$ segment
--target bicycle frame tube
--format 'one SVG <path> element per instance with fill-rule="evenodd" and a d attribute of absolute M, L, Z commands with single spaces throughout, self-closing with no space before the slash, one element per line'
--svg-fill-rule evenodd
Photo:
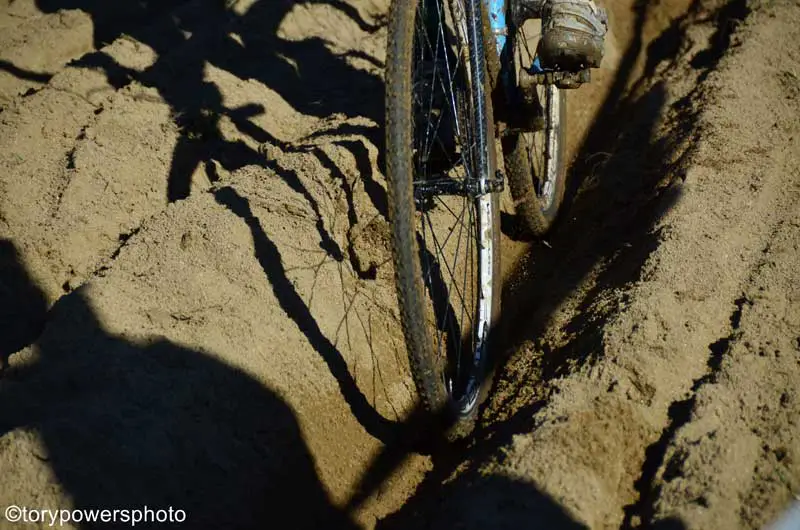
<path fill-rule="evenodd" d="M 506 20 L 506 0 L 486 0 L 490 21 L 490 26 L 495 39 L 498 56 L 502 56 L 503 49 L 505 48 L 508 30 Z"/>

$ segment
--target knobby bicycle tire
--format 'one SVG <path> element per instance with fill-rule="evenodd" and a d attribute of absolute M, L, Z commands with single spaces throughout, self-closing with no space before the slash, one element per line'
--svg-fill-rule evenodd
<path fill-rule="evenodd" d="M 536 132 L 513 132 L 505 135 L 503 139 L 504 159 L 512 197 L 523 228 L 533 236 L 543 236 L 553 227 L 563 201 L 566 184 L 566 161 L 567 101 L 565 91 L 557 88 L 553 85 L 541 85 L 537 90 L 536 99 L 541 107 L 544 129 Z M 516 32 L 508 41 L 513 44 L 508 60 L 518 73 L 520 69 L 529 67 L 533 62 L 534 54 L 530 52 L 525 31 L 518 27 Z M 545 181 L 548 189 L 544 191 Z"/>
<path fill-rule="evenodd" d="M 418 227 L 420 217 L 428 215 L 414 195 L 415 177 L 419 170 L 420 158 L 426 158 L 425 149 L 416 149 L 415 112 L 421 104 L 414 105 L 415 90 L 426 83 L 413 78 L 414 73 L 425 70 L 415 56 L 415 36 L 423 31 L 420 20 L 423 6 L 428 7 L 438 0 L 411 0 L 393 3 L 390 14 L 386 77 L 387 179 L 397 293 L 413 379 L 422 405 L 431 413 L 442 414 L 451 436 L 461 436 L 470 431 L 480 403 L 485 397 L 488 387 L 488 328 L 478 340 L 479 347 L 470 352 L 476 361 L 466 368 L 471 372 L 464 382 L 465 396 L 458 395 L 456 382 L 447 381 L 454 361 L 449 354 L 441 355 L 443 321 L 449 317 L 441 318 L 433 294 L 430 254 L 421 239 Z M 463 31 L 460 35 L 463 46 L 455 46 L 460 52 L 466 43 L 468 59 L 464 61 L 465 77 L 471 98 L 462 97 L 458 106 L 454 104 L 451 121 L 466 120 L 474 135 L 483 134 L 485 146 L 481 153 L 461 153 L 466 179 L 469 175 L 466 165 L 480 165 L 479 171 L 494 178 L 496 168 L 494 126 L 490 94 L 492 85 L 484 54 L 485 26 L 479 18 L 472 24 L 468 23 L 465 42 Z M 499 257 L 499 198 L 496 192 L 479 201 L 483 211 L 476 215 L 480 228 L 477 238 L 476 252 L 493 270 L 490 281 L 469 288 L 490 297 L 488 323 L 496 323 L 500 304 Z M 443 339 L 445 343 L 462 343 L 463 328 L 456 338 Z M 438 134 L 445 113 L 441 110 L 434 134 Z M 432 95 L 437 89 L 435 72 L 430 82 Z M 457 9 L 450 2 L 455 0 L 445 0 L 437 5 Z M 448 141 L 439 141 L 438 150 L 447 151 Z M 479 281 L 487 269 L 480 264 Z M 462 325 L 465 305 L 462 294 Z M 454 289 L 442 289 L 451 296 Z M 433 198 L 447 208 L 442 199 Z M 431 232 L 434 227 L 428 218 Z M 448 304 L 445 315 L 451 312 Z M 470 329 L 470 337 L 477 336 Z"/>

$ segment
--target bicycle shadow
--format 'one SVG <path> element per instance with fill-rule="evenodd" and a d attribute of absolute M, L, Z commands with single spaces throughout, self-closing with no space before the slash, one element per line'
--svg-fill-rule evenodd
<path fill-rule="evenodd" d="M 95 22 L 95 40 L 97 47 L 125 34 L 155 50 L 156 61 L 142 73 L 125 67 L 103 50 L 90 54 L 72 66 L 103 71 L 111 85 L 118 88 L 134 82 L 155 89 L 171 109 L 181 132 L 169 163 L 167 198 L 169 203 L 189 197 L 193 177 L 203 170 L 212 182 L 218 181 L 223 170 L 229 179 L 236 170 L 253 165 L 270 168 L 311 206 L 325 259 L 333 261 L 362 280 L 375 280 L 377 264 L 359 262 L 349 235 L 355 226 L 366 221 L 371 208 L 386 218 L 387 200 L 370 158 L 370 148 L 379 148 L 383 118 L 383 82 L 378 74 L 351 64 L 353 59 L 379 66 L 381 61 L 366 54 L 337 52 L 329 40 L 313 36 L 294 38 L 281 33 L 282 24 L 300 6 L 294 1 L 257 0 L 240 12 L 224 1 L 171 2 L 167 5 L 126 0 L 119 6 L 92 0 L 36 0 L 40 9 L 48 13 L 66 8 L 86 10 Z M 271 283 L 287 316 L 305 333 L 310 345 L 325 359 L 351 407 L 369 432 L 384 440 L 393 422 L 381 417 L 359 388 L 340 350 L 323 332 L 284 269 L 268 259 L 261 259 L 266 279 Z M 311 154 L 331 176 L 331 187 L 339 186 L 348 204 L 346 240 L 334 233 L 323 205 L 325 198 L 308 182 L 314 175 L 299 174 L 297 168 L 264 154 L 263 145 L 277 146 L 287 153 Z M 293 144 L 270 133 L 268 118 L 279 102 L 303 115 L 322 119 L 332 115 L 342 116 L 342 123 Z M 383 27 L 379 17 L 372 23 L 351 4 L 340 0 L 316 0 L 303 5 L 305 9 L 316 6 L 334 13 L 360 32 L 375 33 Z M 226 100 L 228 87 L 208 73 L 217 69 L 261 88 L 242 103 L 231 104 Z M 320 141 L 350 154 L 355 162 L 356 177 L 328 152 L 317 145 Z M 357 209 L 353 187 L 360 178 L 371 205 Z M 261 250 L 274 249 L 263 232 L 254 231 L 254 240 Z M 252 214 L 239 208 L 246 223 L 254 230 Z M 116 9 L 136 14 L 128 18 L 116 18 Z M 226 205 L 237 209 L 243 204 L 235 199 Z M 198 16 L 191 8 L 198 5 L 205 16 Z M 156 32 L 144 22 L 158 24 Z M 278 97 L 264 97 L 269 90 Z M 164 13 L 171 13 L 166 23 Z"/>
<path fill-rule="evenodd" d="M 355 524 L 329 501 L 293 412 L 277 394 L 248 375 L 225 364 L 206 353 L 191 350 L 155 337 L 141 344 L 107 332 L 90 302 L 89 287 L 84 286 L 59 300 L 49 314 L 46 328 L 33 349 L 33 354 L 15 361 L 0 377 L 0 436 L 6 442 L 0 455 L 0 468 L 9 476 L 29 458 L 35 463 L 38 457 L 48 466 L 76 509 L 184 509 L 188 528 L 262 528 L 266 525 L 281 528 L 356 528 Z M 19 504 L 32 499 L 39 501 L 52 490 L 40 473 L 6 486 L 7 501 Z M 44 445 L 45 456 L 37 456 L 24 450 L 32 432 Z M 18 263 L 16 279 L 28 292 L 37 290 Z M 65 502 L 58 495 L 48 502 Z"/>
<path fill-rule="evenodd" d="M 215 192 L 215 197 L 218 202 L 243 220 L 251 231 L 255 250 L 255 256 L 266 276 L 280 305 L 308 339 L 310 344 L 323 358 L 338 384 L 343 397 L 355 417 L 370 434 L 381 440 L 390 440 L 398 424 L 381 416 L 361 391 L 350 372 L 348 366 L 341 353 L 322 331 L 305 303 L 288 278 L 277 246 L 270 239 L 251 210 L 248 200 L 230 187 L 223 187 Z"/>
<path fill-rule="evenodd" d="M 383 83 L 378 75 L 351 65 L 349 60 L 354 56 L 380 67 L 378 59 L 362 53 L 337 54 L 331 51 L 331 43 L 319 37 L 309 37 L 296 40 L 279 36 L 282 23 L 297 5 L 293 0 L 256 1 L 239 15 L 222 2 L 210 2 L 209 17 L 195 17 L 189 9 L 178 9 L 169 25 L 160 24 L 156 32 L 144 23 L 173 8 L 181 7 L 181 1 L 141 3 L 130 0 L 111 6 L 95 0 L 37 0 L 37 5 L 44 13 L 64 9 L 81 9 L 91 16 L 95 25 L 95 41 L 98 48 L 125 34 L 151 47 L 158 56 L 155 63 L 142 74 L 124 67 L 102 50 L 75 61 L 75 66 L 102 70 L 116 89 L 134 80 L 156 89 L 173 110 L 182 133 L 174 151 L 168 182 L 167 198 L 171 202 L 188 197 L 192 175 L 199 166 L 213 167 L 213 160 L 230 172 L 264 158 L 241 141 L 226 139 L 220 128 L 220 119 L 225 116 L 235 117 L 236 110 L 225 106 L 220 88 L 205 78 L 207 65 L 222 69 L 243 80 L 256 80 L 275 92 L 298 113 L 321 118 L 337 114 L 348 118 L 366 118 L 376 125 L 342 126 L 323 132 L 327 136 L 361 136 L 362 140 L 378 147 L 382 141 L 383 105 Z M 363 32 L 374 33 L 382 27 L 382 22 L 371 24 L 349 3 L 339 0 L 315 0 L 306 6 L 328 6 L 340 12 Z M 270 111 L 262 105 L 258 112 L 235 119 L 243 134 L 248 135 L 259 128 L 247 127 L 248 119 Z M 361 169 L 371 165 L 359 147 L 340 144 L 350 148 Z M 252 137 L 259 142 L 278 141 L 263 130 Z M 131 16 L 119 20 L 117 9 L 131 11 Z M 385 207 L 378 203 L 378 210 L 385 212 Z"/>

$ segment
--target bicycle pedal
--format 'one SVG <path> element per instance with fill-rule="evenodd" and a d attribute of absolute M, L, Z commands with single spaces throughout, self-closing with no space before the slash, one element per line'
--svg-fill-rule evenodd
<path fill-rule="evenodd" d="M 519 82 L 520 87 L 524 92 L 533 89 L 538 85 L 555 85 L 559 88 L 564 89 L 572 89 L 579 88 L 582 84 L 591 82 L 591 73 L 590 69 L 585 69 L 574 72 L 570 71 L 547 71 L 532 73 L 524 70 L 520 73 Z"/>
<path fill-rule="evenodd" d="M 559 89 L 576 89 L 581 87 L 585 83 L 589 83 L 591 80 L 591 75 L 590 70 L 586 69 L 576 73 L 574 76 L 567 76 L 554 82 Z"/>

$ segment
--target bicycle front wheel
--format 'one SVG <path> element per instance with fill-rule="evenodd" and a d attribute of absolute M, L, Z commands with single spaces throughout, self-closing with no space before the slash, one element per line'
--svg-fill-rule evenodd
<path fill-rule="evenodd" d="M 450 431 L 460 435 L 469 430 L 485 392 L 489 334 L 499 310 L 499 207 L 497 193 L 489 193 L 481 186 L 496 175 L 494 126 L 484 52 L 481 0 L 411 0 L 392 3 L 387 58 L 387 175 L 397 289 L 412 374 L 422 403 L 430 412 L 443 412 L 457 427 Z"/>

